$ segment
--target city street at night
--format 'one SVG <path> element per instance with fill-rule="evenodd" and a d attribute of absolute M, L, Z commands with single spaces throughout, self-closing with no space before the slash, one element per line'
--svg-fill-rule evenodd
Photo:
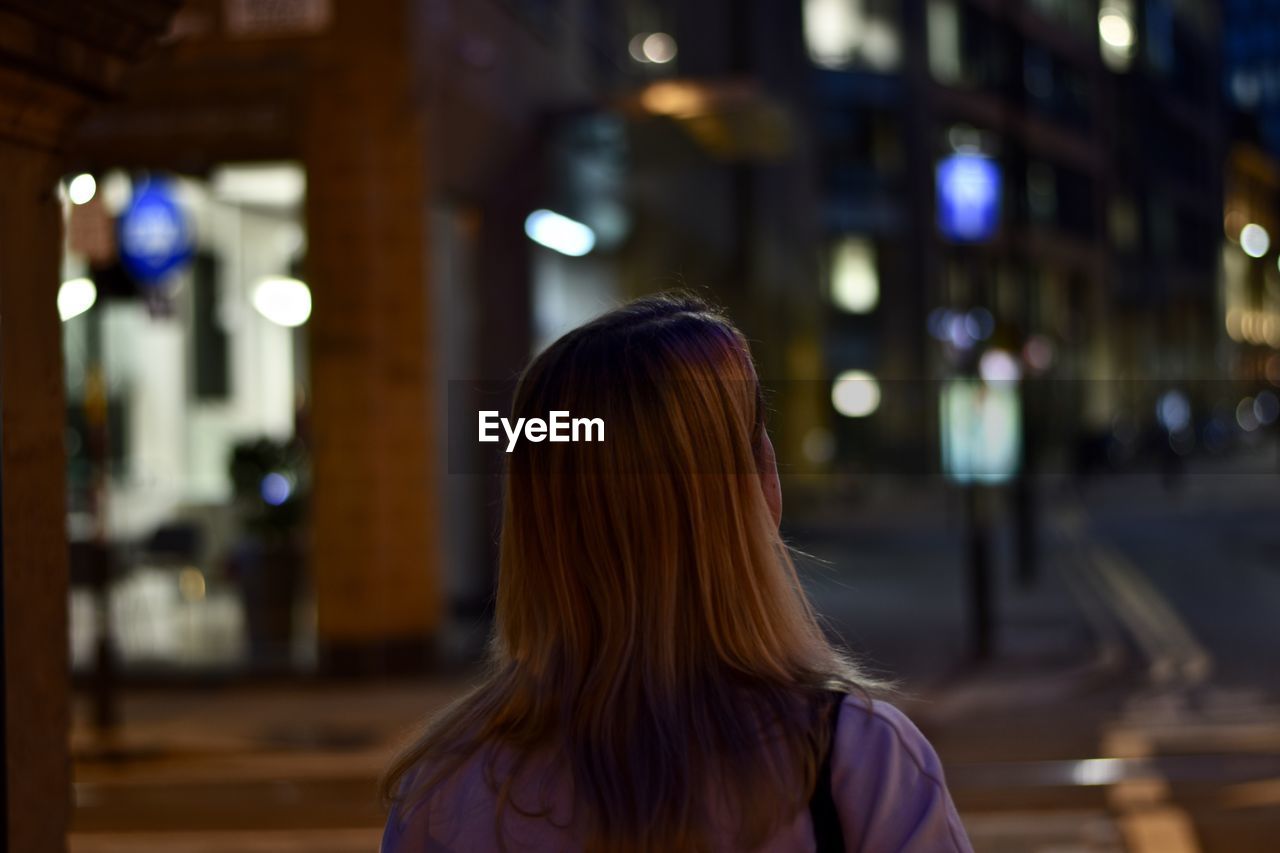
<path fill-rule="evenodd" d="M 1270 604 L 1280 592 L 1272 508 L 1280 498 L 1280 476 L 1267 470 L 1266 448 L 1245 459 L 1215 460 L 1190 467 L 1173 492 L 1155 475 L 1118 476 L 1080 486 L 1064 480 L 1043 482 L 1045 538 L 1034 583 L 1020 585 L 1006 540 L 997 553 L 996 652 L 980 663 L 969 655 L 961 513 L 936 490 L 899 482 L 880 500 L 827 510 L 791 533 L 806 584 L 830 629 L 845 639 L 871 670 L 895 678 L 895 701 L 910 711 L 943 756 L 951 787 L 977 850 L 1118 851 L 1261 850 L 1280 829 L 1280 646 Z M 78 764 L 72 851 L 366 850 L 376 843 L 383 820 L 366 796 L 396 745 L 427 709 L 441 706 L 467 684 L 466 672 L 422 686 L 401 681 L 322 688 L 228 688 L 127 693 L 120 740 L 102 744 L 82 721 L 73 738 Z M 220 739 L 212 744 L 204 733 L 216 723 Z"/>
<path fill-rule="evenodd" d="M 1280 0 L 0 0 L 0 850 L 16 853 L 537 853 L 1273 853 L 1280 821 Z"/>

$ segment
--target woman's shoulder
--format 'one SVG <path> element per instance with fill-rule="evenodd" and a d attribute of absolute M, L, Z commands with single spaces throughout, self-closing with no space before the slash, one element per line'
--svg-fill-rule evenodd
<path fill-rule="evenodd" d="M 836 733 L 835 749 L 837 758 L 847 758 L 851 752 L 864 759 L 874 756 L 885 758 L 897 756 L 911 762 L 921 774 L 934 777 L 941 783 L 943 774 L 940 760 L 926 737 L 905 713 L 889 702 L 854 694 L 844 697 Z"/>
<path fill-rule="evenodd" d="M 481 748 L 457 765 L 443 765 L 449 772 L 439 773 L 441 767 L 426 761 L 410 770 L 400 788 L 398 800 L 390 812 L 382 842 L 381 853 L 445 853 L 449 851 L 520 850 L 566 849 L 566 839 L 572 838 L 573 822 L 572 800 L 566 794 L 572 789 L 543 756 L 519 764 L 520 771 L 516 780 L 514 756 L 506 750 L 491 746 Z M 496 818 L 500 812 L 497 789 L 507 790 L 509 807 L 504 813 L 501 828 Z"/>
<path fill-rule="evenodd" d="M 398 786 L 396 798 L 390 810 L 381 846 L 382 853 L 399 853 L 403 851 L 436 851 L 453 849 L 452 843 L 477 814 L 477 794 L 482 791 L 478 762 L 473 760 L 465 763 L 449 774 L 438 778 L 435 766 L 423 762 L 408 770 Z"/>
<path fill-rule="evenodd" d="M 907 715 L 890 703 L 850 694 L 843 703 L 832 747 L 832 790 L 847 834 L 852 832 L 859 848 L 893 850 L 946 850 L 967 851 L 971 849 L 948 790 L 941 762 L 931 744 Z"/>

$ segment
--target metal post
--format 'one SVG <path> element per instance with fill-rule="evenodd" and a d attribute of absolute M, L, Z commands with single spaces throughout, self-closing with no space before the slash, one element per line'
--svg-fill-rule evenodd
<path fill-rule="evenodd" d="M 964 486 L 964 500 L 966 517 L 971 610 L 971 640 L 972 654 L 975 660 L 983 661 L 992 657 L 994 628 L 993 611 L 993 594 L 990 564 L 990 526 L 983 496 L 978 485 L 971 481 Z"/>

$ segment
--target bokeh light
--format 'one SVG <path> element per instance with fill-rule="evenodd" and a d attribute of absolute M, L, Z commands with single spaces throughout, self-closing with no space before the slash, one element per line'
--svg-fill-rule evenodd
<path fill-rule="evenodd" d="M 64 322 L 86 312 L 95 304 L 97 295 L 96 286 L 89 278 L 76 278 L 61 283 L 57 297 L 57 306 L 60 318 Z"/>
<path fill-rule="evenodd" d="M 589 226 L 550 210 L 541 209 L 533 212 L 525 220 L 525 232 L 529 238 L 540 245 L 565 255 L 575 257 L 586 255 L 594 248 L 596 240 L 595 234 Z"/>
<path fill-rule="evenodd" d="M 96 194 L 97 186 L 96 180 L 91 174 L 83 173 L 73 178 L 69 184 L 67 190 L 68 197 L 73 204 L 82 205 L 92 200 Z"/>
<path fill-rule="evenodd" d="M 312 308 L 312 300 L 309 288 L 305 283 L 296 279 L 284 277 L 268 277 L 259 282 L 253 291 L 252 302 L 256 310 L 265 318 L 278 325 L 286 327 L 296 327 L 302 325 L 309 319 Z"/>
<path fill-rule="evenodd" d="M 658 64 L 665 64 L 674 60 L 677 54 L 677 46 L 674 38 L 664 32 L 654 32 L 644 38 L 641 47 L 644 58 L 650 62 Z"/>
<path fill-rule="evenodd" d="M 1269 233 L 1262 226 L 1255 223 L 1249 223 L 1244 226 L 1240 233 L 1239 242 L 1242 249 L 1249 257 L 1259 258 L 1265 255 L 1269 249 L 1270 245 Z"/>
<path fill-rule="evenodd" d="M 272 506 L 280 506 L 288 500 L 292 492 L 292 485 L 286 476 L 278 472 L 270 472 L 263 477 L 260 484 L 260 494 L 264 502 Z"/>
<path fill-rule="evenodd" d="M 833 383 L 831 397 L 833 405 L 837 412 L 846 417 L 853 418 L 867 417 L 878 409 L 881 399 L 880 385 L 871 373 L 860 370 L 848 370 L 839 374 Z"/>

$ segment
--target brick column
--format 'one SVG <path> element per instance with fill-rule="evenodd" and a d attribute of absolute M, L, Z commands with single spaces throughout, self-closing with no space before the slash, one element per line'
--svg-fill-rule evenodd
<path fill-rule="evenodd" d="M 0 579 L 0 663 L 3 673 L 3 694 L 0 698 L 0 741 L 4 755 L 0 849 L 19 851 L 63 850 L 70 811 L 67 580 L 64 453 L 65 416 L 60 327 L 56 306 L 61 258 L 61 216 L 55 190 L 60 169 L 60 147 L 84 108 L 114 91 L 124 70 L 165 28 L 178 0 L 137 0 L 127 14 L 90 5 L 72 10 L 26 0 L 0 0 L 0 29 L 6 36 L 0 54 Z"/>
<path fill-rule="evenodd" d="M 2 490 L 3 644 L 7 836 L 9 850 L 53 850 L 61 847 L 69 811 L 67 637 L 67 553 L 65 540 L 64 419 L 61 335 L 55 302 L 60 262 L 61 215 L 54 193 L 56 171 L 51 153 L 0 139 L 0 330 L 0 390 L 3 394 L 0 434 L 0 486 Z"/>
<path fill-rule="evenodd" d="M 428 341 L 427 169 L 424 118 L 412 95 L 407 1 L 365 5 L 335 4 L 336 21 L 315 50 L 309 87 L 304 154 L 307 171 L 308 279 L 313 290 L 314 312 L 310 322 L 314 485 L 311 562 L 316 592 L 321 660 L 328 671 L 372 673 L 419 668 L 424 663 L 442 613 L 433 447 L 443 437 L 431 421 L 433 376 Z"/>

